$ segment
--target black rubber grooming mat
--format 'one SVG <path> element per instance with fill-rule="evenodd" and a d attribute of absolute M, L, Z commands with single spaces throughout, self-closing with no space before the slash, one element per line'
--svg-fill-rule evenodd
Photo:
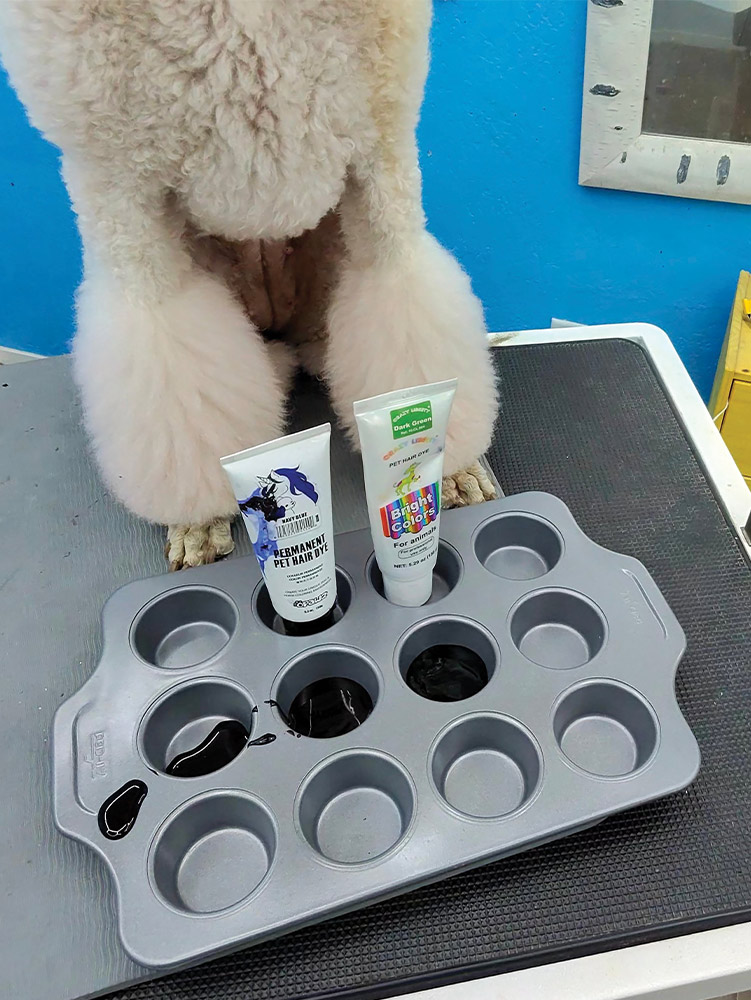
<path fill-rule="evenodd" d="M 704 762 L 697 781 L 686 792 L 612 819 L 587 832 L 212 963 L 118 993 L 128 1000 L 283 1000 L 316 997 L 379 997 L 660 938 L 751 918 L 751 574 L 643 351 L 626 340 L 504 348 L 494 351 L 504 405 L 489 459 L 506 493 L 543 489 L 563 498 L 586 532 L 605 546 L 637 556 L 651 570 L 688 634 L 688 650 L 676 682 L 681 705 L 700 743 Z"/>

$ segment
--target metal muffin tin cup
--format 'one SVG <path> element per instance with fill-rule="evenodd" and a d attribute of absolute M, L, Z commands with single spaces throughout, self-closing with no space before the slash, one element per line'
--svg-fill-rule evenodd
<path fill-rule="evenodd" d="M 445 514 L 432 602 L 417 609 L 387 603 L 367 530 L 336 537 L 342 619 L 317 636 L 292 637 L 281 635 L 254 558 L 248 557 L 130 584 L 112 595 L 103 612 L 104 648 L 99 666 L 86 684 L 57 711 L 54 732 L 54 810 L 59 829 L 96 849 L 108 863 L 117 887 L 121 938 L 128 953 L 145 967 L 174 967 L 263 940 L 585 828 L 609 815 L 682 789 L 692 781 L 699 767 L 699 748 L 674 699 L 674 676 L 685 647 L 684 634 L 653 580 L 638 561 L 603 549 L 584 535 L 560 499 L 533 492 Z M 290 707 L 303 687 L 336 676 L 363 689 L 372 707 L 360 725 L 332 739 L 301 736 L 289 724 Z M 437 701 L 419 695 L 407 682 L 410 666 L 428 647 L 463 647 L 485 673 L 465 701 Z M 250 741 L 226 766 L 193 778 L 169 774 L 170 761 L 189 751 L 222 723 L 242 725 Z M 106 839 L 97 821 L 101 805 L 130 781 L 148 788 L 131 829 L 120 839 Z"/>

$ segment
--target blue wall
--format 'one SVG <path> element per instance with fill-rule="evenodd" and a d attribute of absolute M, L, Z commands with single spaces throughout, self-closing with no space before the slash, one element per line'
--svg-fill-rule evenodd
<path fill-rule="evenodd" d="M 668 331 L 704 396 L 708 394 L 739 270 L 750 262 L 747 207 L 579 188 L 577 172 L 586 0 L 440 0 L 436 5 L 432 67 L 420 134 L 430 228 L 461 258 L 485 304 L 491 329 L 517 329 L 549 325 L 551 315 L 589 323 L 636 320 L 654 322 Z M 72 331 L 72 296 L 80 271 L 79 244 L 53 151 L 29 127 L 13 94 L 0 83 L 0 344 L 46 353 L 63 352 Z"/>
<path fill-rule="evenodd" d="M 32 130 L 14 93 L 0 74 L 0 345 L 46 354 L 56 354 L 65 351 L 73 330 L 73 294 L 80 277 L 80 244 L 66 191 L 59 176 L 57 151 Z"/>

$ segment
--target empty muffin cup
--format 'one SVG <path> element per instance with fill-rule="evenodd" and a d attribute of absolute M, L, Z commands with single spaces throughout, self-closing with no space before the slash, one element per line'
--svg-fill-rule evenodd
<path fill-rule="evenodd" d="M 135 652 L 148 663 L 166 669 L 188 668 L 203 663 L 220 652 L 230 639 L 237 626 L 238 614 L 234 603 L 221 591 L 204 587 L 182 587 L 159 596 L 140 611 L 131 628 L 131 645 Z"/>
<path fill-rule="evenodd" d="M 227 680 L 205 678 L 187 682 L 171 689 L 150 708 L 141 724 L 139 739 L 142 754 L 149 765 L 158 771 L 180 777 L 193 777 L 218 770 L 231 762 L 245 747 L 252 731 L 254 706 L 250 696 L 238 685 Z"/>
<path fill-rule="evenodd" d="M 164 901 L 176 909 L 193 914 L 216 914 L 245 902 L 259 887 L 270 869 L 276 849 L 277 838 L 274 822 L 268 809 L 251 796 L 238 790 L 217 790 L 190 800 L 168 819 L 157 836 L 150 855 L 150 874 L 153 886 Z"/>
<path fill-rule="evenodd" d="M 453 724 L 439 736 L 430 757 L 430 771 L 433 783 L 440 797 L 455 810 L 472 818 L 495 819 L 509 816 L 524 806 L 534 794 L 539 784 L 542 768 L 540 751 L 530 734 L 518 724 L 497 714 L 470 715 Z"/>
<path fill-rule="evenodd" d="M 415 794 L 412 781 L 404 768 L 390 757 L 375 751 L 355 750 L 330 758 L 312 772 L 303 785 L 298 797 L 296 812 L 297 823 L 304 838 L 317 853 L 330 861 L 350 865 L 372 862 L 392 850 L 403 838 L 411 822 L 415 807 Z"/>
<path fill-rule="evenodd" d="M 572 669 L 588 663 L 601 649 L 605 640 L 606 629 L 603 617 L 594 605 L 577 593 L 561 590 L 539 591 L 521 602 L 512 613 L 510 628 L 512 638 L 519 651 L 529 660 L 541 666 L 556 669 Z"/>
<path fill-rule="evenodd" d="M 544 576 L 558 563 L 562 553 L 562 540 L 557 531 L 547 522 L 540 518 L 525 514 L 505 514 L 488 520 L 478 528 L 473 541 L 475 554 L 483 566 L 495 575 L 510 580 L 529 580 Z"/>
<path fill-rule="evenodd" d="M 446 542 L 440 541 L 438 548 L 437 558 L 432 579 L 432 592 L 427 604 L 434 604 L 441 600 L 454 590 L 461 578 L 463 568 L 461 558 L 455 549 Z M 385 599 L 382 574 L 374 555 L 368 562 L 366 573 L 371 584 L 377 593 Z"/>
<path fill-rule="evenodd" d="M 262 583 L 257 588 L 254 600 L 256 615 L 262 624 L 276 632 L 283 635 L 287 634 L 282 618 L 276 611 L 273 605 L 266 585 Z M 341 620 L 351 604 L 352 598 L 352 585 L 346 573 L 337 567 L 336 571 L 337 583 L 337 600 L 330 615 L 324 617 L 320 631 L 324 631 Z M 307 634 L 319 634 L 314 631 Z"/>
<path fill-rule="evenodd" d="M 397 662 L 401 674 L 409 688 L 426 699 L 441 702 L 461 701 L 473 696 L 484 688 L 499 664 L 500 654 L 494 639 L 485 628 L 472 620 L 451 616 L 433 618 L 421 623 L 409 630 L 399 643 L 397 650 Z"/>
<path fill-rule="evenodd" d="M 374 662 L 355 649 L 337 646 L 321 646 L 302 654 L 285 667 L 276 686 L 272 701 L 283 720 L 291 730 L 302 736 L 321 739 L 342 736 L 359 727 L 371 714 L 378 700 L 381 684 L 379 671 Z"/>
<path fill-rule="evenodd" d="M 627 687 L 608 681 L 592 681 L 565 694 L 554 713 L 553 726 L 556 740 L 562 752 L 571 763 L 594 776 L 611 778 L 624 777 L 642 768 L 652 757 L 658 743 L 658 726 L 654 713 L 645 700 Z"/>

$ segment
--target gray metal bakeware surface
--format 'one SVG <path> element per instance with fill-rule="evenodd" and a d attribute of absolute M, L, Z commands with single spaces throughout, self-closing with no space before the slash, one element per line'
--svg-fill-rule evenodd
<path fill-rule="evenodd" d="M 116 884 L 121 938 L 128 953 L 144 967 L 173 967 L 275 936 L 583 829 L 614 813 L 677 791 L 691 783 L 699 767 L 699 749 L 674 697 L 675 672 L 685 649 L 684 633 L 648 572 L 638 560 L 603 549 L 581 531 L 563 502 L 546 493 L 524 493 L 477 507 L 444 513 L 432 600 L 421 608 L 400 608 L 385 601 L 368 530 L 336 536 L 341 620 L 323 633 L 302 638 L 279 634 L 256 561 L 249 557 L 125 585 L 109 599 L 103 613 L 104 647 L 99 665 L 85 685 L 59 708 L 54 725 L 55 816 L 59 828 L 102 854 Z M 335 676 L 364 689 L 373 709 L 359 727 L 331 739 L 301 737 L 290 728 L 289 715 L 296 696 L 308 685 Z M 482 688 L 463 701 L 439 701 L 424 697 L 406 683 L 410 668 L 426 651 L 447 646 L 469 651 L 482 672 Z M 226 766 L 194 778 L 169 774 L 170 761 L 200 745 L 218 724 L 244 726 L 248 743 Z M 100 808 L 119 792 L 139 806 L 126 836 L 108 840 Z"/>

